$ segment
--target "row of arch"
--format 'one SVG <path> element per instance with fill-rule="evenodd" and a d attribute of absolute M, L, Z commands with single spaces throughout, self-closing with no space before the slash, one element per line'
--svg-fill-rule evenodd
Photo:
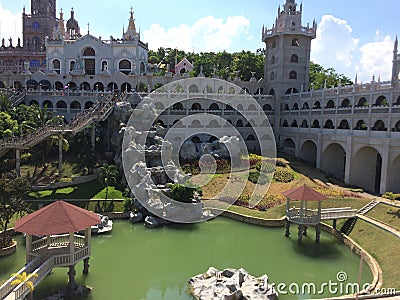
<path fill-rule="evenodd" d="M 194 102 L 189 108 L 190 110 L 195 111 L 202 111 L 207 108 L 205 108 L 198 102 Z M 222 109 L 222 105 L 215 103 L 211 103 L 208 107 L 208 109 L 208 110 L 213 111 L 221 111 Z M 179 102 L 180 103 L 177 103 L 172 106 L 172 110 L 183 110 L 187 109 L 185 108 L 183 103 Z M 251 104 L 246 107 L 247 112 L 248 111 L 258 111 L 258 109 L 255 104 Z M 262 108 L 263 111 L 271 111 L 273 110 L 271 105 L 269 104 L 265 104 Z M 157 102 L 154 106 L 158 109 L 163 109 L 165 108 L 163 103 L 159 102 Z M 224 105 L 223 109 L 226 111 L 233 111 L 234 109 L 232 106 L 228 105 Z M 238 104 L 236 108 L 239 111 L 243 111 L 245 110 L 242 104 Z"/>
<path fill-rule="evenodd" d="M 79 84 L 73 81 L 69 82 L 65 84 L 59 81 L 54 82 L 54 87 L 49 80 L 44 80 L 38 81 L 31 79 L 26 82 L 26 88 L 33 90 L 43 90 L 45 91 L 54 89 L 58 91 L 67 90 L 75 91 L 79 90 L 86 91 L 97 91 L 101 92 L 110 91 L 125 91 L 130 92 L 134 91 L 143 92 L 148 92 L 148 88 L 146 84 L 140 83 L 133 87 L 131 83 L 125 82 L 120 85 L 114 82 L 110 82 L 106 85 L 101 82 L 97 82 L 92 85 L 88 82 L 83 82 Z M 19 81 L 14 83 L 16 89 L 22 88 L 22 85 Z M 158 87 L 156 84 L 156 88 Z"/>
<path fill-rule="evenodd" d="M 330 118 L 322 125 L 319 120 L 314 120 L 311 124 L 305 119 L 300 123 L 296 120 L 294 120 L 289 124 L 288 120 L 283 120 L 281 127 L 304 128 L 316 128 L 333 129 L 337 128 L 338 129 L 345 129 L 349 130 L 351 127 L 347 120 L 341 120 L 336 127 L 334 123 Z M 383 120 L 377 120 L 371 128 L 372 131 L 387 131 L 388 128 Z M 364 120 L 359 120 L 355 123 L 354 130 L 367 130 L 368 126 Z M 395 125 L 392 130 L 400 133 L 400 120 Z"/>
<path fill-rule="evenodd" d="M 74 110 L 82 110 L 82 106 L 86 111 L 86 109 L 90 109 L 94 104 L 95 103 L 91 101 L 87 101 L 82 105 L 80 102 L 76 101 L 72 101 L 69 105 L 64 100 L 60 100 L 55 103 L 55 104 L 51 101 L 50 100 L 46 100 L 42 102 L 41 106 L 38 101 L 34 100 L 31 100 L 25 104 L 30 105 L 36 105 L 43 108 L 63 110 L 69 109 Z"/>
<path fill-rule="evenodd" d="M 69 66 L 68 71 L 71 72 L 75 70 L 84 70 L 85 74 L 90 75 L 95 75 L 96 71 L 96 63 L 94 57 L 92 58 L 83 58 L 83 62 L 74 60 L 69 61 Z M 133 71 L 134 64 L 130 60 L 126 59 L 121 59 L 118 64 L 118 71 L 126 75 L 131 75 Z M 57 58 L 52 60 L 52 68 L 55 73 L 60 74 L 62 70 L 61 67 L 61 60 Z M 101 71 L 109 71 L 109 64 L 108 60 L 101 60 Z M 146 71 L 145 63 L 140 61 L 140 74 L 144 74 Z"/>
<path fill-rule="evenodd" d="M 212 120 L 205 124 L 199 120 L 192 120 L 192 122 L 187 126 L 190 128 L 204 128 L 202 127 L 211 128 L 220 128 L 233 126 L 237 128 L 241 128 L 245 127 L 250 128 L 256 127 L 258 125 L 261 127 L 265 127 L 271 126 L 271 125 L 268 120 L 264 120 L 261 124 L 257 124 L 256 120 L 251 119 L 247 121 L 241 120 L 243 119 L 239 119 L 236 121 L 232 121 L 231 119 L 227 119 L 223 124 L 221 124 L 216 120 Z M 174 120 L 171 126 L 174 126 L 180 128 L 186 127 L 181 120 Z M 158 120 L 157 123 L 166 128 L 169 126 L 162 121 L 163 120 Z"/>
<path fill-rule="evenodd" d="M 374 104 L 371 106 L 389 106 L 389 102 L 386 97 L 387 96 L 381 95 L 376 98 Z M 367 101 L 366 97 L 361 97 L 360 100 L 359 98 L 355 107 L 367 107 L 371 104 Z M 341 101 L 339 108 L 347 108 L 351 107 L 351 101 L 347 98 L 346 98 Z M 286 110 L 298 110 L 299 106 L 297 102 L 290 106 L 288 103 L 285 104 L 283 109 Z M 326 104 L 325 108 L 336 108 L 336 106 L 334 100 L 328 100 Z M 321 109 L 322 107 L 321 102 L 317 100 L 313 104 L 311 108 L 314 109 Z M 302 106 L 302 109 L 310 109 L 310 105 L 309 102 L 304 102 Z M 400 105 L 400 95 L 393 104 L 394 105 Z"/>
<path fill-rule="evenodd" d="M 381 184 L 382 172 L 387 172 L 382 167 L 382 160 L 383 154 L 373 146 L 366 146 L 362 147 L 352 156 L 347 153 L 343 146 L 338 143 L 330 143 L 321 153 L 320 169 L 324 171 L 329 175 L 341 179 L 345 179 L 346 165 L 346 160 L 351 157 L 351 167 L 348 171 L 349 184 L 359 186 L 369 191 L 381 193 Z M 400 154 L 388 163 L 388 174 L 385 189 L 387 191 L 400 192 L 400 187 L 397 183 L 400 173 Z M 316 166 L 317 158 L 317 145 L 311 140 L 307 140 L 299 146 L 298 157 L 310 165 Z M 289 149 L 294 154 L 296 145 L 293 139 L 288 138 L 283 141 L 283 149 Z"/>

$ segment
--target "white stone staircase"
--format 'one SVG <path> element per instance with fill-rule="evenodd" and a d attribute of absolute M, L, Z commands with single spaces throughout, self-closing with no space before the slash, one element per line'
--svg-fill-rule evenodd
<path fill-rule="evenodd" d="M 67 125 L 53 125 L 40 128 L 34 132 L 20 137 L 15 137 L 11 139 L 1 140 L 0 143 L 0 157 L 5 154 L 11 149 L 28 149 L 38 144 L 51 135 L 70 133 L 74 134 L 83 130 L 89 126 L 94 122 L 105 121 L 111 113 L 116 102 L 122 100 L 126 95 L 125 93 L 118 96 L 111 96 L 104 101 L 106 102 L 98 102 L 88 110 L 79 114 Z"/>
<path fill-rule="evenodd" d="M 366 214 L 366 213 L 372 209 L 377 205 L 379 204 L 379 201 L 375 200 L 372 200 L 372 201 L 365 205 L 365 206 L 358 210 L 357 214 L 362 215 Z"/>

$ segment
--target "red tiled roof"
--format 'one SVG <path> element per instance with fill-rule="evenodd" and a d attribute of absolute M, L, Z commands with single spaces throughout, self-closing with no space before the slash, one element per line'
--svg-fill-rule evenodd
<path fill-rule="evenodd" d="M 281 194 L 286 197 L 292 199 L 290 200 L 309 201 L 321 201 L 329 199 L 327 197 L 304 185 L 287 191 Z"/>
<path fill-rule="evenodd" d="M 49 205 L 22 218 L 17 220 L 14 229 L 15 231 L 38 236 L 43 236 L 55 234 L 71 233 L 83 230 L 101 222 L 100 218 L 97 214 L 81 208 L 63 201 L 57 201 Z"/>

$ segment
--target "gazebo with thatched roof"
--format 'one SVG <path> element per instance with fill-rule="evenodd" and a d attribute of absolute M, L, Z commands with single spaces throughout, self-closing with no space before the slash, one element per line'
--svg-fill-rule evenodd
<path fill-rule="evenodd" d="M 16 221 L 14 231 L 26 233 L 26 264 L 27 264 L 40 257 L 40 260 L 47 260 L 53 258 L 53 267 L 69 267 L 69 281 L 68 285 L 71 289 L 75 287 L 75 265 L 83 259 L 84 265 L 83 273 L 87 274 L 89 270 L 89 260 L 91 253 L 91 226 L 95 225 L 100 223 L 100 218 L 97 214 L 71 204 L 61 201 L 57 201 Z M 33 236 L 39 237 L 33 242 Z M 83 231 L 83 235 L 78 233 Z"/>
<path fill-rule="evenodd" d="M 286 207 L 286 215 L 287 219 L 285 236 L 288 237 L 290 234 L 290 222 L 298 224 L 298 242 L 301 243 L 303 235 L 307 235 L 307 226 L 315 226 L 316 230 L 316 242 L 319 243 L 320 239 L 320 229 L 319 224 L 321 221 L 321 202 L 328 199 L 327 197 L 304 185 L 285 192 L 282 194 L 287 198 Z M 318 206 L 317 210 L 308 208 L 308 201 L 318 202 Z M 292 201 L 300 201 L 300 207 L 291 206 Z"/>

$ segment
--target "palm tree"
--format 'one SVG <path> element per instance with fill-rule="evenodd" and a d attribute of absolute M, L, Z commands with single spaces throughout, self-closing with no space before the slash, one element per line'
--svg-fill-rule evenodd
<path fill-rule="evenodd" d="M 116 166 L 114 165 L 103 164 L 99 169 L 98 171 L 99 179 L 103 186 L 105 186 L 106 190 L 104 205 L 104 207 L 108 198 L 108 188 L 110 184 L 115 184 L 118 176 L 118 170 Z M 99 205 L 99 202 L 96 204 Z"/>
<path fill-rule="evenodd" d="M 10 276 L 15 277 L 17 278 L 11 282 L 11 286 L 17 286 L 21 284 L 26 284 L 28 287 L 30 291 L 30 298 L 33 299 L 33 292 L 35 287 L 34 286 L 33 282 L 29 280 L 33 277 L 38 277 L 38 274 L 34 273 L 30 274 L 25 273 L 27 272 L 22 272 L 21 274 L 17 273 L 15 273 Z"/>

